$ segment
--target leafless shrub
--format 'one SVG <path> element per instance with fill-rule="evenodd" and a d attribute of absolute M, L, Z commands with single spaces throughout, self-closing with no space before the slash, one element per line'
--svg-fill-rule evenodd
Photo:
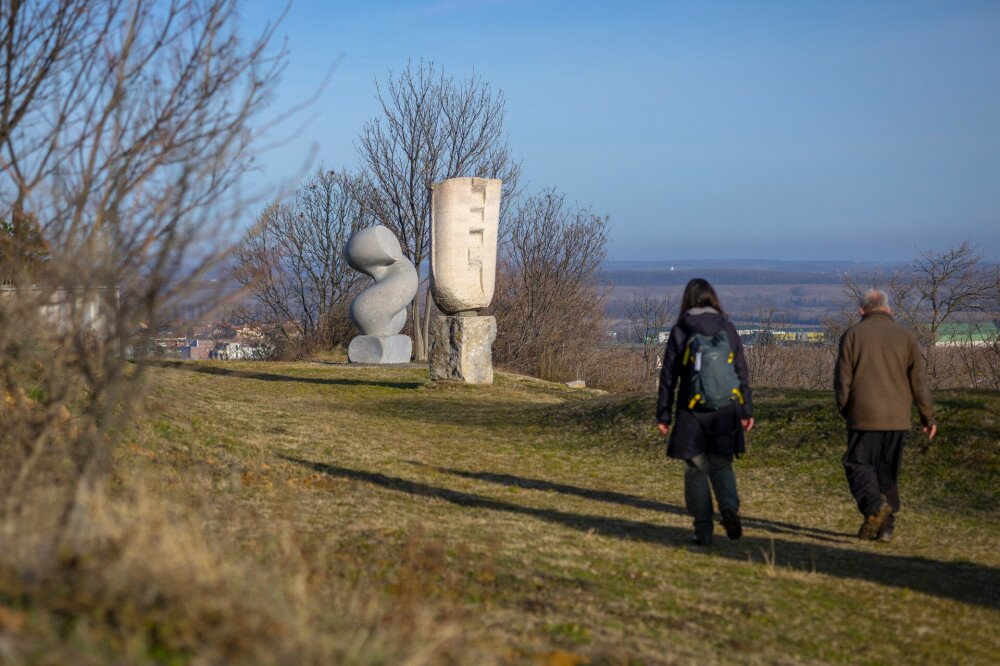
<path fill-rule="evenodd" d="M 254 320 L 271 333 L 271 344 L 286 357 L 347 344 L 353 331 L 348 314 L 349 303 L 368 279 L 348 266 L 343 251 L 346 242 L 356 231 L 373 223 L 371 216 L 356 196 L 358 189 L 357 179 L 350 175 L 320 168 L 299 189 L 290 203 L 273 203 L 267 206 L 234 253 L 231 262 L 234 276 L 247 290 L 253 302 L 244 312 L 246 320 Z"/>
<path fill-rule="evenodd" d="M 994 265 L 991 269 L 981 271 L 982 291 L 974 314 L 963 312 L 965 321 L 956 326 L 945 341 L 938 340 L 933 353 L 938 385 L 942 388 L 977 388 L 1000 389 L 1000 266 Z"/>
<path fill-rule="evenodd" d="M 518 371 L 548 379 L 561 380 L 581 377 L 593 361 L 595 350 L 604 336 L 604 298 L 597 282 L 598 270 L 605 256 L 608 222 L 588 209 L 572 208 L 565 203 L 565 196 L 553 190 L 546 190 L 519 203 L 510 220 L 510 240 L 503 249 L 498 265 L 497 291 L 492 306 L 498 322 L 498 334 L 494 349 L 496 363 Z"/>
<path fill-rule="evenodd" d="M 0 289 L 0 568 L 30 573 L 34 580 L 49 580 L 69 571 L 87 555 L 82 544 L 101 545 L 100 536 L 88 537 L 92 513 L 111 473 L 115 446 L 135 411 L 144 375 L 143 340 L 136 343 L 137 363 L 128 363 L 129 349 L 142 332 L 156 329 L 160 312 L 219 262 L 229 249 L 222 242 L 245 207 L 235 187 L 249 165 L 258 118 L 284 62 L 284 54 L 267 51 L 273 28 L 248 44 L 236 38 L 236 2 L 229 0 L 154 2 L 150 0 L 41 0 L 0 3 L 0 83 L 5 91 L 0 106 L 0 250 L 4 269 Z M 27 540 L 35 544 L 29 560 L 14 560 L 14 554 Z M 87 576 L 70 575 L 61 581 L 69 595 Z"/>
<path fill-rule="evenodd" d="M 634 294 L 625 302 L 624 315 L 629 324 L 632 341 L 641 344 L 642 377 L 637 384 L 646 388 L 656 388 L 658 364 L 662 362 L 665 343 L 659 339 L 658 333 L 667 328 L 676 317 L 676 313 L 679 305 L 676 298 L 670 293 L 664 298 L 654 297 L 648 288 L 640 295 Z"/>
<path fill-rule="evenodd" d="M 752 374 L 754 385 L 786 388 L 827 389 L 831 387 L 837 346 L 835 342 L 838 338 L 822 344 L 793 343 L 776 345 L 766 352 L 768 373 Z M 1000 388 L 998 384 L 997 360 L 1000 355 L 995 339 L 987 343 L 961 342 L 937 348 L 935 352 L 938 365 L 938 388 Z M 752 346 L 746 349 L 748 364 L 755 364 L 760 367 L 760 347 Z"/>
<path fill-rule="evenodd" d="M 593 350 L 592 358 L 587 370 L 586 380 L 589 387 L 603 390 L 614 393 L 651 392 L 645 359 L 641 350 L 627 347 L 599 347 Z"/>
<path fill-rule="evenodd" d="M 54 663 L 79 663 L 94 646 L 93 661 L 198 660 L 202 663 L 441 663 L 455 634 L 420 611 L 395 621 L 400 612 L 346 586 L 312 595 L 309 582 L 315 574 L 296 555 L 298 544 L 267 522 L 259 538 L 280 551 L 274 566 L 261 570 L 240 562 L 224 539 L 207 541 L 200 518 L 177 507 L 166 507 L 143 491 L 149 480 L 116 477 L 112 461 L 128 454 L 130 447 L 116 446 L 138 409 L 146 358 L 127 361 L 128 348 L 142 331 L 156 330 L 159 314 L 228 253 L 220 243 L 246 206 L 233 189 L 248 163 L 255 120 L 284 58 L 265 53 L 270 32 L 248 45 L 235 38 L 236 3 L 228 0 L 177 1 L 43 0 L 0 3 L 0 80 L 6 88 L 0 108 L 0 252 L 4 270 L 0 294 L 0 589 L 29 599 L 38 622 L 25 642 L 0 640 L 0 659 L 29 662 L 42 652 Z M 68 617 L 75 628 L 68 637 L 60 628 Z"/>
<path fill-rule="evenodd" d="M 773 335 L 775 329 L 774 308 L 759 308 L 756 314 L 756 320 L 759 330 L 752 341 L 743 341 L 748 346 L 745 353 L 752 385 L 774 385 L 781 380 L 783 365 L 778 357 L 780 349 Z"/>
<path fill-rule="evenodd" d="M 456 177 L 501 178 L 504 182 L 501 219 L 506 218 L 506 209 L 516 197 L 520 166 L 511 157 L 503 127 L 505 112 L 505 96 L 475 74 L 461 81 L 446 75 L 434 63 L 410 63 L 397 75 L 390 73 L 385 85 L 376 84 L 376 94 L 383 113 L 365 125 L 357 141 L 366 180 L 364 199 L 377 219 L 392 230 L 400 241 L 405 256 L 414 263 L 419 273 L 429 252 L 431 211 L 431 187 L 435 182 Z M 425 307 L 422 324 L 419 292 L 411 305 L 415 359 L 426 360 L 430 310 Z"/>
<path fill-rule="evenodd" d="M 832 386 L 833 369 L 834 361 L 829 352 L 821 345 L 806 343 L 788 343 L 774 346 L 766 352 L 767 361 L 765 366 L 760 361 L 761 348 L 755 345 L 747 348 L 745 352 L 749 365 L 753 364 L 760 368 L 764 366 L 769 371 L 765 374 L 758 369 L 756 374 L 751 370 L 752 383 L 756 386 L 791 388 L 824 389 Z"/>
<path fill-rule="evenodd" d="M 979 324 L 973 324 L 971 332 L 975 338 L 970 335 L 969 339 L 957 341 L 944 350 L 937 350 L 937 361 L 946 369 L 945 376 L 952 380 L 946 381 L 945 387 L 982 388 L 1000 389 L 1000 370 L 996 367 L 999 360 L 996 336 L 992 331 L 979 330 Z"/>
<path fill-rule="evenodd" d="M 90 495 L 109 471 L 113 444 L 128 416 L 143 364 L 126 372 L 126 352 L 139 325 L 153 326 L 160 308 L 218 262 L 225 251 L 218 243 L 222 225 L 235 221 L 241 202 L 224 199 L 248 167 L 253 124 L 284 61 L 282 53 L 271 58 L 265 51 L 271 32 L 244 46 L 234 34 L 235 3 L 230 0 L 186 2 L 52 0 L 32 3 L 2 3 L 0 71 L 7 92 L 0 108 L 0 215 L 8 238 L 4 244 L 21 264 L 9 272 L 0 305 L 0 380 L 4 393 L 2 448 L 11 458 L 3 463 L 4 514 L 8 520 L 19 510 L 21 492 L 39 475 L 41 462 L 62 460 L 53 449 L 66 448 L 77 497 Z M 32 261 L 22 261 L 30 245 L 44 246 L 45 252 L 28 252 Z M 119 293 L 130 293 L 129 307 L 119 307 Z"/>
<path fill-rule="evenodd" d="M 1000 390 L 1000 265 L 995 265 L 987 278 L 985 296 L 983 300 L 983 310 L 991 327 L 982 337 L 984 341 L 981 354 L 983 358 L 983 362 L 980 368 L 986 380 L 988 386 Z"/>
<path fill-rule="evenodd" d="M 793 341 L 784 340 L 779 337 L 781 330 L 787 327 L 784 323 L 776 321 L 773 308 L 761 308 L 754 317 L 760 330 L 743 341 L 752 384 L 758 386 L 822 389 L 831 387 L 839 337 L 846 328 L 840 319 L 831 319 L 825 322 L 825 329 L 822 341 L 815 342 Z"/>

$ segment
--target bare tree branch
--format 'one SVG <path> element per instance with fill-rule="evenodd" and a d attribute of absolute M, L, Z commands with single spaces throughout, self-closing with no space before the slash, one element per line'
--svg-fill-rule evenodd
<path fill-rule="evenodd" d="M 42 0 L 0 3 L 0 221 L 0 259 L 5 267 L 0 288 L 0 450 L 3 529 L 10 530 L 32 480 L 61 478 L 72 492 L 65 515 L 67 526 L 80 503 L 108 476 L 113 446 L 135 406 L 143 376 L 141 331 L 155 330 L 162 308 L 189 290 L 225 257 L 230 247 L 223 240 L 246 206 L 235 186 L 250 164 L 258 120 L 285 62 L 284 51 L 269 51 L 274 25 L 250 43 L 237 38 L 236 0 Z M 138 364 L 127 363 L 134 342 Z M 60 471 L 40 473 L 43 464 Z"/>
<path fill-rule="evenodd" d="M 359 187 L 357 177 L 320 168 L 302 186 L 289 204 L 271 204 L 264 210 L 235 253 L 231 262 L 235 277 L 264 310 L 267 321 L 284 339 L 275 342 L 283 349 L 296 346 L 301 350 L 315 346 L 328 347 L 345 342 L 352 331 L 346 314 L 349 303 L 366 278 L 349 267 L 342 253 L 347 241 L 358 230 L 373 223 L 370 213 L 356 197 Z"/>

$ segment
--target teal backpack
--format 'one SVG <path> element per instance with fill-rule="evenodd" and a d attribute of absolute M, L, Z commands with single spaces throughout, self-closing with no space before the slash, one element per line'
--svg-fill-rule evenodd
<path fill-rule="evenodd" d="M 689 337 L 681 364 L 690 372 L 690 393 L 687 407 L 692 410 L 715 411 L 736 401 L 741 405 L 745 402 L 740 389 L 740 382 L 735 370 L 734 361 L 735 354 L 731 349 L 726 331 L 723 330 L 711 337 L 695 333 Z"/>

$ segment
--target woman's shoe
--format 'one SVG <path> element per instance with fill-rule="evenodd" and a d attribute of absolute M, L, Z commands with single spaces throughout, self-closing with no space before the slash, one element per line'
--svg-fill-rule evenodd
<path fill-rule="evenodd" d="M 722 523 L 725 529 L 727 536 L 730 540 L 737 540 L 741 538 L 742 534 L 742 527 L 740 517 L 738 513 L 728 509 L 723 509 L 721 513 L 722 515 Z"/>
<path fill-rule="evenodd" d="M 695 545 L 706 547 L 712 546 L 713 540 L 713 536 L 711 532 L 696 532 L 690 539 L 691 543 Z"/>

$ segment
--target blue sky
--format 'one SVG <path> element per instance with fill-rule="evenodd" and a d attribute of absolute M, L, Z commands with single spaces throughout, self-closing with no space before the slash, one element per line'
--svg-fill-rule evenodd
<path fill-rule="evenodd" d="M 459 78 L 474 71 L 506 94 L 510 143 L 532 191 L 555 185 L 573 200 L 611 218 L 613 259 L 734 258 L 893 260 L 911 258 L 917 249 L 947 247 L 969 238 L 987 258 L 1000 259 L 1000 2 L 922 1 L 754 2 L 616 2 L 500 0 L 435 0 L 408 2 L 328 2 L 294 1 L 277 34 L 285 38 L 292 57 L 272 110 L 286 109 L 312 96 L 337 58 L 337 70 L 317 101 L 295 119 L 308 125 L 264 155 L 260 177 L 275 182 L 296 177 L 311 157 L 331 167 L 356 167 L 354 141 L 363 122 L 377 113 L 373 80 L 404 66 L 408 58 L 432 60 Z M 242 11 L 248 36 L 281 11 L 282 3 L 253 0 Z"/>

